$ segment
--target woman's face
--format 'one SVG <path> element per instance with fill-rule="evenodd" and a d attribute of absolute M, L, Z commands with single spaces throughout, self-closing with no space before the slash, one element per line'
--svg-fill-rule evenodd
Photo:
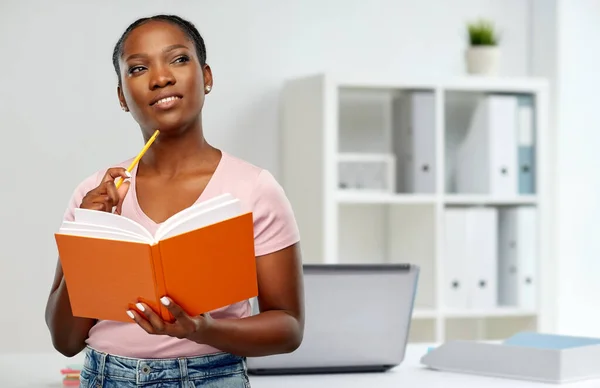
<path fill-rule="evenodd" d="M 128 108 L 134 118 L 140 125 L 146 134 L 151 134 L 157 129 L 169 133 L 185 131 L 199 118 L 203 105 L 206 85 L 212 86 L 212 74 L 207 64 L 203 69 L 199 62 L 193 41 L 178 27 L 168 22 L 152 21 L 138 27 L 130 33 L 123 45 L 123 51 L 120 61 L 120 68 L 122 83 L 118 90 L 119 98 L 122 104 Z"/>

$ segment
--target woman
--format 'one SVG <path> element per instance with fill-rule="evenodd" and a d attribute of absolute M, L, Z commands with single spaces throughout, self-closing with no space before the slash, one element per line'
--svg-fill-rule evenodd
<path fill-rule="evenodd" d="M 206 61 L 206 52 L 203 39 L 192 24 L 176 16 L 160 15 L 135 21 L 125 32 L 114 49 L 113 61 L 118 80 L 117 92 L 121 107 L 138 122 L 146 141 L 157 128 L 162 132 L 130 175 L 125 169 L 130 160 L 91 175 L 76 187 L 64 217 L 72 221 L 75 207 L 118 213 L 135 220 L 154 232 L 161 223 L 175 213 L 197 202 L 228 192 L 239 198 L 245 207 L 253 212 L 258 276 L 260 313 L 251 317 L 250 302 L 244 301 L 201 316 L 190 317 L 178 307 L 177 301 L 166 298 L 164 303 L 178 320 L 174 324 L 165 323 L 146 305 L 137 305 L 142 314 L 130 310 L 131 323 L 92 320 L 72 316 L 68 293 L 59 261 L 46 310 L 46 319 L 55 348 L 68 357 L 87 349 L 81 377 L 81 387 L 132 387 L 142 383 L 146 387 L 249 387 L 244 358 L 251 356 L 261 356 L 294 351 L 302 341 L 304 322 L 302 277 L 298 230 L 291 207 L 282 189 L 269 172 L 239 159 L 208 144 L 203 135 L 202 110 L 205 97 L 213 86 L 212 72 Z M 119 176 L 127 181 L 117 189 L 114 182 Z"/>

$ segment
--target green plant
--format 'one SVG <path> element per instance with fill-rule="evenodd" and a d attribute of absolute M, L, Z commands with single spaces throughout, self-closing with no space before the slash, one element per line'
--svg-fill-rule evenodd
<path fill-rule="evenodd" d="M 499 39 L 498 34 L 492 22 L 487 20 L 482 19 L 475 22 L 468 23 L 469 42 L 471 46 L 480 46 L 484 45 L 489 46 L 497 46 Z"/>

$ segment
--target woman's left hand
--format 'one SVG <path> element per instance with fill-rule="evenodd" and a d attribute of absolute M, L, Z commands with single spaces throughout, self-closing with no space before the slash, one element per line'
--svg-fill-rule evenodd
<path fill-rule="evenodd" d="M 173 323 L 165 321 L 146 304 L 137 302 L 136 307 L 143 313 L 133 310 L 129 310 L 130 318 L 133 314 L 133 320 L 147 332 L 151 334 L 172 336 L 181 339 L 192 339 L 197 340 L 202 337 L 202 333 L 207 329 L 212 319 L 209 314 L 204 314 L 194 317 L 190 316 L 178 305 L 171 299 L 165 296 L 161 299 L 161 303 L 168 309 L 175 319 Z"/>

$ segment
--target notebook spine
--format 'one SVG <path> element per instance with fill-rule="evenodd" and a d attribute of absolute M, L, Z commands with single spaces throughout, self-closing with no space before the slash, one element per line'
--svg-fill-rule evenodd
<path fill-rule="evenodd" d="M 162 258 L 159 244 L 152 245 L 152 257 L 155 276 L 156 287 L 155 288 L 157 293 L 156 298 L 158 305 L 160 309 L 159 313 L 162 319 L 166 321 L 172 321 L 173 317 L 165 306 L 160 302 L 160 298 L 167 295 L 166 284 L 163 269 L 162 262 Z"/>

